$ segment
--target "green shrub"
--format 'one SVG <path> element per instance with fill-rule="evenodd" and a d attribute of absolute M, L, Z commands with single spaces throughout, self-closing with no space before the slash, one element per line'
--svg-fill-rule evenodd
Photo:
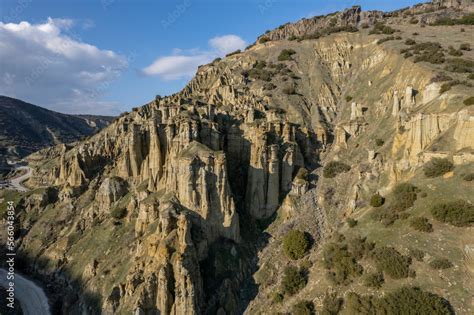
<path fill-rule="evenodd" d="M 121 219 L 125 217 L 127 213 L 127 210 L 125 208 L 121 208 L 120 207 L 113 209 L 111 212 L 111 216 L 116 219 Z"/>
<path fill-rule="evenodd" d="M 283 243 L 283 248 L 286 256 L 292 260 L 296 260 L 304 257 L 309 249 L 310 245 L 308 238 L 304 232 L 297 230 L 291 230 L 284 236 Z"/>
<path fill-rule="evenodd" d="M 276 304 L 281 303 L 283 301 L 284 297 L 280 292 L 274 292 L 272 298 L 272 302 Z"/>
<path fill-rule="evenodd" d="M 474 105 L 474 96 L 472 96 L 468 98 L 463 101 L 464 105 L 469 106 Z"/>
<path fill-rule="evenodd" d="M 272 90 L 276 88 L 276 87 L 273 83 L 269 82 L 270 83 L 265 83 L 264 86 L 264 90 Z"/>
<path fill-rule="evenodd" d="M 384 145 L 384 141 L 383 140 L 378 138 L 378 139 L 375 140 L 375 142 L 376 146 L 377 146 L 379 147 Z"/>
<path fill-rule="evenodd" d="M 300 301 L 292 307 L 292 314 L 295 315 L 310 315 L 314 314 L 314 304 L 310 301 Z"/>
<path fill-rule="evenodd" d="M 384 282 L 383 272 L 375 272 L 370 274 L 369 274 L 365 277 L 364 281 L 364 285 L 371 288 L 380 289 L 382 286 Z"/>
<path fill-rule="evenodd" d="M 442 17 L 436 20 L 432 25 L 436 26 L 447 25 L 474 25 L 474 13 L 470 13 L 458 19 L 453 19 L 449 17 Z"/>
<path fill-rule="evenodd" d="M 436 258 L 430 262 L 429 265 L 432 268 L 438 270 L 444 269 L 448 269 L 452 267 L 453 265 L 448 259 L 444 258 Z"/>
<path fill-rule="evenodd" d="M 271 40 L 267 37 L 265 36 L 264 36 L 260 38 L 259 41 L 260 44 L 263 44 Z"/>
<path fill-rule="evenodd" d="M 353 97 L 349 95 L 348 94 L 345 98 L 346 102 L 348 102 L 352 101 Z"/>
<path fill-rule="evenodd" d="M 381 34 L 390 35 L 396 32 L 397 30 L 394 29 L 389 26 L 387 26 L 382 23 L 379 22 L 375 24 L 373 28 L 369 33 L 370 34 Z"/>
<path fill-rule="evenodd" d="M 371 242 L 368 242 L 365 237 L 355 237 L 348 242 L 348 249 L 352 255 L 356 259 L 361 259 L 367 255 L 369 255 L 371 252 L 375 247 L 375 243 Z"/>
<path fill-rule="evenodd" d="M 411 24 L 418 24 L 419 22 L 420 21 L 416 18 L 414 17 L 410 19 L 409 22 Z"/>
<path fill-rule="evenodd" d="M 448 159 L 442 158 L 433 158 L 432 160 L 424 165 L 423 170 L 426 177 L 432 178 L 441 176 L 453 170 L 454 166 L 452 162 L 451 163 Z"/>
<path fill-rule="evenodd" d="M 468 75 L 468 79 L 473 80 L 474 80 L 474 73 L 472 73 Z"/>
<path fill-rule="evenodd" d="M 418 188 L 415 186 L 408 183 L 401 183 L 394 187 L 392 192 L 391 201 L 389 207 L 392 210 L 398 212 L 403 211 L 413 206 L 417 198 L 417 194 Z"/>
<path fill-rule="evenodd" d="M 405 42 L 406 45 L 415 45 L 416 43 L 416 41 L 412 39 L 407 39 Z"/>
<path fill-rule="evenodd" d="M 328 272 L 327 276 L 330 281 L 336 284 L 345 284 L 350 283 L 352 277 L 356 277 L 362 275 L 363 269 L 361 265 L 357 263 L 356 258 L 348 249 L 347 245 L 343 245 L 334 243 L 329 243 L 324 247 L 323 252 L 323 263 Z"/>
<path fill-rule="evenodd" d="M 462 51 L 461 50 L 457 50 L 453 48 L 455 47 L 449 46 L 448 49 L 448 54 L 452 56 L 456 56 L 458 57 L 463 55 Z"/>
<path fill-rule="evenodd" d="M 427 218 L 423 217 L 417 217 L 411 219 L 410 224 L 411 227 L 418 231 L 425 232 L 432 232 L 433 230 L 432 224 L 431 224 Z"/>
<path fill-rule="evenodd" d="M 348 218 L 346 222 L 347 222 L 348 226 L 351 227 L 351 228 L 356 226 L 358 222 L 357 220 L 350 218 Z"/>
<path fill-rule="evenodd" d="M 469 43 L 465 43 L 461 44 L 459 49 L 462 50 L 467 51 L 471 51 L 471 47 Z"/>
<path fill-rule="evenodd" d="M 460 58 L 455 58 L 447 60 L 447 65 L 445 66 L 445 70 L 458 73 L 472 73 L 474 70 L 474 61 Z"/>
<path fill-rule="evenodd" d="M 450 81 L 441 85 L 440 90 L 440 94 L 442 94 L 450 90 L 454 86 L 461 84 L 461 82 L 457 80 L 452 80 L 454 81 Z"/>
<path fill-rule="evenodd" d="M 383 205 L 385 201 L 385 200 L 382 196 L 377 193 L 372 196 L 370 200 L 370 205 L 373 207 L 379 207 Z"/>
<path fill-rule="evenodd" d="M 415 287 L 402 287 L 381 297 L 376 297 L 368 295 L 362 296 L 352 292 L 347 295 L 345 306 L 345 311 L 349 314 L 412 314 L 435 315 L 454 315 L 454 312 L 449 302 L 443 298 L 433 293 L 427 292 Z"/>
<path fill-rule="evenodd" d="M 290 49 L 283 49 L 280 53 L 278 57 L 278 61 L 283 61 L 292 60 L 292 55 L 296 54 L 296 52 L 294 50 Z"/>
<path fill-rule="evenodd" d="M 456 226 L 471 226 L 474 222 L 474 206 L 463 200 L 457 200 L 444 203 L 440 203 L 435 205 L 431 208 L 431 212 L 434 218 L 442 222 L 450 224 Z"/>
<path fill-rule="evenodd" d="M 425 252 L 421 250 L 412 248 L 411 250 L 410 248 L 410 255 L 416 259 L 417 261 L 422 262 L 424 258 L 425 254 Z"/>
<path fill-rule="evenodd" d="M 288 86 L 284 88 L 283 87 L 282 92 L 287 95 L 292 95 L 296 94 L 296 90 L 294 86 Z"/>
<path fill-rule="evenodd" d="M 323 170 L 323 176 L 326 178 L 333 178 L 337 176 L 338 174 L 343 173 L 350 171 L 351 167 L 348 165 L 344 163 L 337 161 L 332 161 L 328 163 L 327 163 Z"/>
<path fill-rule="evenodd" d="M 410 258 L 402 255 L 395 249 L 391 247 L 381 247 L 375 249 L 372 255 L 378 270 L 382 271 L 394 279 L 407 278 L 409 275 L 411 260 Z"/>
<path fill-rule="evenodd" d="M 321 311 L 321 314 L 326 315 L 338 315 L 342 307 L 343 301 L 343 299 L 338 297 L 336 293 L 329 293 L 331 294 L 326 294 L 326 295 L 323 301 L 323 307 Z"/>
<path fill-rule="evenodd" d="M 474 173 L 467 173 L 469 174 L 465 174 L 463 177 L 464 182 L 465 181 L 469 181 L 469 182 L 474 180 Z"/>
<path fill-rule="evenodd" d="M 307 281 L 302 271 L 297 268 L 293 266 L 289 266 L 284 269 L 284 272 L 282 282 L 282 292 L 286 295 L 290 295 L 290 296 L 295 294 L 305 287 L 307 283 Z"/>
<path fill-rule="evenodd" d="M 230 53 L 226 54 L 226 57 L 228 57 L 241 53 L 241 50 L 239 49 L 235 51 Z"/>
<path fill-rule="evenodd" d="M 399 215 L 395 212 L 390 209 L 384 208 L 380 208 L 382 209 L 377 209 L 377 211 L 373 212 L 371 216 L 372 219 L 381 223 L 386 227 L 392 225 L 395 221 L 399 219 Z"/>

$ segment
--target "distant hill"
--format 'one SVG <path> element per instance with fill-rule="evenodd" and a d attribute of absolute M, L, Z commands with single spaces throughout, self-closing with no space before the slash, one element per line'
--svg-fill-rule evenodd
<path fill-rule="evenodd" d="M 17 99 L 4 96 L 0 96 L 0 167 L 2 171 L 8 170 L 7 159 L 21 158 L 33 152 L 58 143 L 65 143 L 77 141 L 83 137 L 93 134 L 108 125 L 114 117 L 103 116 L 83 115 L 71 115 L 55 112 Z"/>

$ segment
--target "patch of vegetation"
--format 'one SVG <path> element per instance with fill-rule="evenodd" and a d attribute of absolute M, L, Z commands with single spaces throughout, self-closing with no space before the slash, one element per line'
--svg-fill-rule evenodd
<path fill-rule="evenodd" d="M 456 56 L 458 57 L 463 55 L 462 51 L 460 50 L 456 50 L 453 46 L 449 46 L 448 49 L 448 54 L 452 56 Z"/>
<path fill-rule="evenodd" d="M 323 301 L 323 307 L 321 311 L 321 314 L 326 315 L 335 315 L 339 314 L 343 304 L 343 299 L 338 297 L 336 293 L 334 291 L 333 293 L 327 294 L 326 295 Z"/>
<path fill-rule="evenodd" d="M 364 285 L 371 288 L 380 289 L 382 286 L 384 282 L 383 272 L 375 272 L 370 274 L 369 274 L 365 277 L 364 281 Z"/>
<path fill-rule="evenodd" d="M 449 302 L 445 299 L 437 295 L 420 289 L 415 287 L 403 287 L 381 297 L 369 296 L 371 295 L 361 296 L 356 293 L 350 292 L 347 296 L 345 304 L 345 309 L 348 314 L 412 314 L 435 315 L 453 315 L 455 314 Z"/>
<path fill-rule="evenodd" d="M 465 51 L 471 51 L 471 47 L 469 43 L 464 43 L 462 44 L 461 44 L 459 49 Z"/>
<path fill-rule="evenodd" d="M 453 170 L 454 166 L 452 162 L 445 158 L 433 158 L 430 162 L 426 163 L 423 168 L 423 171 L 426 177 L 433 178 L 441 176 Z"/>
<path fill-rule="evenodd" d="M 356 226 L 358 222 L 357 220 L 350 218 L 349 217 L 346 221 L 349 227 L 352 228 Z"/>
<path fill-rule="evenodd" d="M 377 209 L 377 211 L 373 212 L 371 216 L 372 219 L 381 223 L 386 227 L 392 225 L 395 221 L 399 219 L 399 215 L 395 212 L 390 209 L 386 208 L 381 208 L 383 209 Z"/>
<path fill-rule="evenodd" d="M 424 256 L 425 256 L 425 252 L 421 250 L 413 248 L 408 252 L 410 252 L 410 256 L 411 256 L 417 260 L 417 261 L 422 262 L 423 262 Z"/>
<path fill-rule="evenodd" d="M 474 73 L 472 73 L 468 75 L 468 79 L 473 80 L 474 80 Z"/>
<path fill-rule="evenodd" d="M 382 23 L 379 22 L 375 24 L 373 28 L 369 33 L 369 35 L 376 34 L 381 34 L 390 35 L 396 32 L 397 30 L 394 29 L 389 26 L 387 26 Z"/>
<path fill-rule="evenodd" d="M 452 267 L 453 267 L 453 265 L 448 259 L 444 258 L 436 258 L 430 262 L 429 265 L 432 268 L 437 270 L 448 269 Z"/>
<path fill-rule="evenodd" d="M 276 304 L 280 303 L 284 300 L 284 296 L 279 292 L 274 292 L 274 294 L 272 296 L 272 302 Z"/>
<path fill-rule="evenodd" d="M 293 266 L 289 266 L 285 268 L 281 285 L 282 292 L 286 295 L 290 295 L 290 296 L 295 294 L 305 287 L 307 283 L 307 280 L 304 274 L 303 270 L 301 270 Z"/>
<path fill-rule="evenodd" d="M 472 96 L 468 98 L 463 101 L 463 104 L 467 106 L 474 105 L 474 96 Z"/>
<path fill-rule="evenodd" d="M 418 24 L 419 22 L 420 21 L 416 18 L 414 17 L 410 19 L 409 22 L 411 24 Z"/>
<path fill-rule="evenodd" d="M 348 102 L 352 101 L 353 97 L 349 95 L 348 94 L 345 98 L 346 102 Z"/>
<path fill-rule="evenodd" d="M 300 301 L 292 307 L 292 314 L 297 315 L 311 315 L 315 313 L 314 308 L 314 304 L 310 301 Z"/>
<path fill-rule="evenodd" d="M 444 82 L 453 80 L 453 78 L 444 73 L 439 73 L 432 77 L 430 81 L 431 82 L 433 83 L 438 82 Z"/>
<path fill-rule="evenodd" d="M 127 211 L 126 209 L 121 207 L 117 207 L 111 211 L 111 216 L 116 219 L 121 219 L 125 217 L 127 213 Z"/>
<path fill-rule="evenodd" d="M 272 90 L 276 88 L 276 85 L 272 84 L 274 83 L 269 82 L 267 83 L 265 83 L 263 88 L 265 89 L 263 90 Z"/>
<path fill-rule="evenodd" d="M 418 231 L 424 232 L 428 232 L 428 233 L 433 231 L 433 229 L 432 225 L 427 218 L 423 217 L 416 217 L 411 219 L 410 224 L 411 227 Z"/>
<path fill-rule="evenodd" d="M 242 53 L 241 52 L 241 50 L 239 49 L 235 51 L 230 53 L 226 54 L 226 57 L 229 57 L 234 55 Z"/>
<path fill-rule="evenodd" d="M 428 62 L 434 64 L 441 64 L 445 62 L 444 54 L 442 47 L 439 43 L 431 42 L 417 43 L 413 40 L 409 39 L 405 42 L 407 45 L 411 45 L 409 48 L 402 50 L 404 54 L 416 55 L 414 61 L 415 62 Z"/>
<path fill-rule="evenodd" d="M 368 242 L 365 237 L 355 237 L 348 242 L 348 248 L 349 250 L 356 259 L 361 259 L 367 255 L 369 255 L 371 252 L 375 247 L 375 243 L 371 242 Z"/>
<path fill-rule="evenodd" d="M 391 247 L 381 247 L 375 249 L 372 254 L 372 257 L 378 269 L 378 270 L 382 271 L 394 279 L 399 279 L 408 277 L 410 273 L 409 267 L 411 263 L 410 257 L 403 256 L 395 249 Z"/>
<path fill-rule="evenodd" d="M 295 51 L 291 49 L 283 49 L 280 53 L 278 57 L 278 61 L 283 61 L 292 60 L 292 55 L 296 54 L 296 51 Z"/>
<path fill-rule="evenodd" d="M 449 17 L 443 17 L 438 19 L 432 24 L 433 26 L 452 25 L 474 25 L 474 13 L 470 13 L 458 19 L 453 19 Z"/>
<path fill-rule="evenodd" d="M 325 246 L 323 253 L 323 263 L 326 269 L 328 269 L 328 277 L 330 281 L 336 284 L 346 284 L 351 282 L 351 278 L 360 276 L 362 274 L 363 270 L 362 266 L 356 262 L 356 258 L 348 249 L 347 245 L 343 245 L 335 243 L 330 243 Z"/>
<path fill-rule="evenodd" d="M 282 92 L 287 95 L 292 95 L 296 94 L 296 90 L 294 86 L 292 85 L 290 86 L 288 86 L 282 89 Z"/>
<path fill-rule="evenodd" d="M 283 241 L 283 248 L 285 255 L 289 258 L 293 260 L 297 260 L 303 258 L 306 254 L 309 249 L 310 245 L 308 238 L 304 232 L 297 230 L 291 230 L 284 236 Z"/>
<path fill-rule="evenodd" d="M 342 162 L 336 161 L 332 161 L 328 163 L 327 163 L 323 170 L 323 176 L 326 178 L 333 178 L 337 176 L 338 174 L 343 173 L 350 171 L 351 167 L 348 165 Z"/>
<path fill-rule="evenodd" d="M 377 146 L 379 147 L 384 145 L 384 140 L 377 138 L 375 141 L 376 146 Z"/>
<path fill-rule="evenodd" d="M 459 73 L 472 73 L 474 70 L 474 61 L 469 60 L 460 58 L 455 58 L 451 59 L 448 59 L 446 67 L 445 65 L 445 70 L 452 72 Z"/>
<path fill-rule="evenodd" d="M 440 94 L 442 94 L 450 90 L 454 86 L 461 84 L 462 83 L 458 80 L 454 80 L 445 83 L 441 85 L 440 90 Z"/>
<path fill-rule="evenodd" d="M 259 41 L 260 44 L 263 44 L 271 40 L 267 37 L 265 36 L 264 36 L 260 38 Z"/>
<path fill-rule="evenodd" d="M 385 200 L 381 195 L 377 193 L 377 194 L 372 195 L 371 199 L 370 200 L 370 205 L 373 207 L 380 207 L 384 204 Z"/>
<path fill-rule="evenodd" d="M 470 173 L 466 174 L 462 177 L 464 181 L 469 181 L 469 182 L 474 180 L 474 173 Z"/>
<path fill-rule="evenodd" d="M 434 205 L 431 209 L 431 213 L 435 219 L 439 221 L 460 227 L 467 226 L 471 226 L 474 222 L 474 206 L 463 200 L 456 200 L 448 202 L 441 203 Z"/>
<path fill-rule="evenodd" d="M 412 184 L 406 183 L 401 183 L 394 187 L 391 200 L 389 207 L 392 211 L 400 212 L 412 207 L 417 198 L 418 188 Z"/>
<path fill-rule="evenodd" d="M 379 45 L 385 42 L 394 40 L 397 39 L 393 36 L 389 36 L 378 40 L 377 43 Z"/>

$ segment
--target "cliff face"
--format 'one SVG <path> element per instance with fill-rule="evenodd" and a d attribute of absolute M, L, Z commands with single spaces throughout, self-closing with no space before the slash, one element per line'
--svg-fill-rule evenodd
<path fill-rule="evenodd" d="M 365 12 L 356 7 L 332 16 L 314 18 L 286 25 L 265 35 L 270 41 L 257 44 L 245 51 L 200 67 L 196 75 L 182 91 L 169 97 L 159 98 L 118 118 L 101 132 L 73 146 L 63 145 L 42 150 L 28 157 L 35 173 L 28 184 L 37 188 L 19 203 L 25 210 L 20 219 L 24 234 L 20 237 L 21 250 L 30 260 L 31 270 L 49 280 L 54 294 L 66 287 L 73 288 L 56 301 L 61 313 L 94 313 L 101 309 L 106 313 L 167 314 L 235 314 L 264 309 L 274 285 L 256 287 L 251 275 L 272 263 L 277 276 L 284 264 L 275 241 L 268 243 L 262 228 L 278 216 L 278 225 L 270 231 L 276 240 L 293 226 L 301 226 L 313 236 L 316 249 L 346 216 L 359 211 L 363 194 L 372 186 L 386 192 L 396 183 L 411 177 L 431 156 L 440 154 L 454 159 L 456 165 L 471 161 L 474 144 L 472 106 L 464 108 L 460 101 L 469 90 L 461 85 L 444 94 L 439 93 L 440 84 L 431 80 L 439 70 L 428 64 L 414 63 L 400 55 L 398 43 L 377 44 L 378 35 L 369 35 L 367 30 L 327 34 L 317 39 L 289 40 L 327 27 L 368 24 L 383 19 L 392 24 L 402 24 L 397 16 L 380 12 Z M 332 160 L 346 160 L 353 167 L 336 188 L 328 189 L 318 166 Z M 86 288 L 91 295 L 102 297 L 93 303 L 88 295 L 76 293 L 76 287 Z M 284 49 L 293 49 L 292 57 L 282 61 L 278 57 Z M 376 138 L 383 138 L 386 144 L 380 148 L 373 146 Z M 426 26 L 427 39 L 438 31 Z"/>

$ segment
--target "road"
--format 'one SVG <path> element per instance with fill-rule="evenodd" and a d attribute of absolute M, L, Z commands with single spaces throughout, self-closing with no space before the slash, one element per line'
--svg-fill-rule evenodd
<path fill-rule="evenodd" d="M 51 314 L 47 298 L 43 290 L 33 282 L 20 275 L 17 273 L 15 273 L 15 298 L 19 301 L 24 315 L 49 315 Z M 0 268 L 0 286 L 6 288 L 9 281 L 6 277 L 7 276 L 7 272 L 4 268 Z"/>
<path fill-rule="evenodd" d="M 32 169 L 30 167 L 26 166 L 20 166 L 16 167 L 16 170 L 26 170 L 26 174 L 10 179 L 10 183 L 8 185 L 8 189 L 13 189 L 21 192 L 25 192 L 29 190 L 28 188 L 24 187 L 21 183 L 26 180 L 30 178 L 32 173 Z"/>

